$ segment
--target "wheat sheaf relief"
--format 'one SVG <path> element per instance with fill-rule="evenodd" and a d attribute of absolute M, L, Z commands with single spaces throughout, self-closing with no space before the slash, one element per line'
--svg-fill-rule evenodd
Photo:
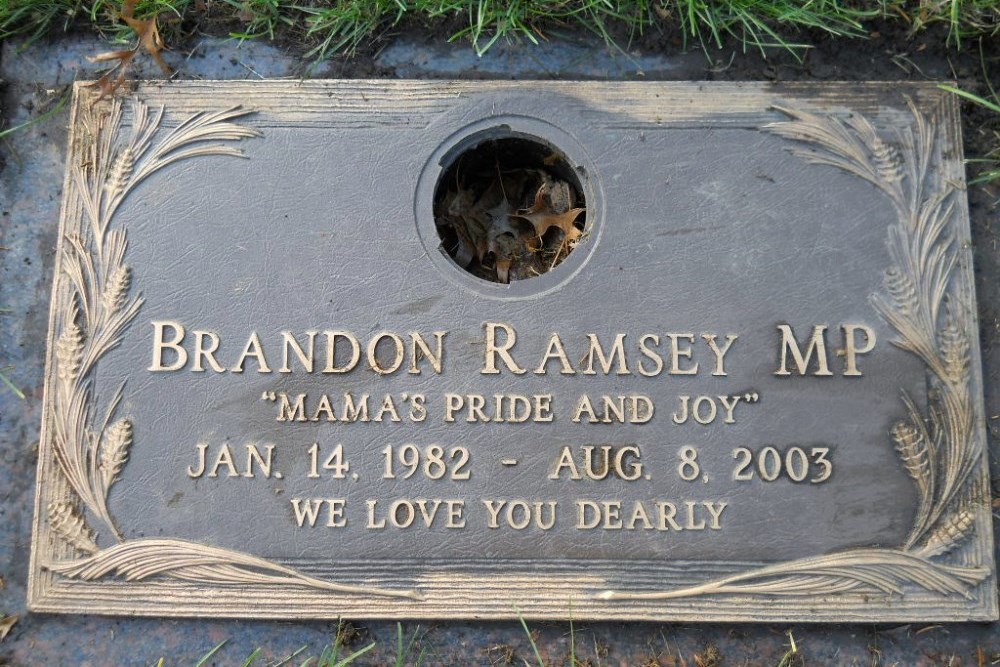
<path fill-rule="evenodd" d="M 266 586 L 296 586 L 340 593 L 415 598 L 417 593 L 327 582 L 255 556 L 178 539 L 129 539 L 122 535 L 108 509 L 109 492 L 118 480 L 133 441 L 132 421 L 120 415 L 125 386 L 119 386 L 105 405 L 99 405 L 94 369 L 102 358 L 118 346 L 125 331 L 144 305 L 142 297 L 131 292 L 131 269 L 126 262 L 127 231 L 114 225 L 116 213 L 126 197 L 151 176 L 180 160 L 204 156 L 246 157 L 235 144 L 261 133 L 238 122 L 250 112 L 238 107 L 194 114 L 170 130 L 163 129 L 164 108 L 153 113 L 138 100 L 131 102 L 131 133 L 124 132 L 122 102 L 116 99 L 100 104 L 79 103 L 81 125 L 72 147 L 71 186 L 83 209 L 80 225 L 67 224 L 60 257 L 62 293 L 56 315 L 55 374 L 52 388 L 52 440 L 55 463 L 69 487 L 63 495 L 47 504 L 48 527 L 70 556 L 43 564 L 51 572 L 72 579 L 93 581 L 113 574 L 132 582 L 160 576 L 217 585 Z M 90 522 L 109 532 L 115 544 L 102 547 Z"/>
<path fill-rule="evenodd" d="M 872 306 L 896 334 L 893 344 L 919 358 L 928 371 L 928 393 L 924 412 L 906 393 L 902 397 L 904 415 L 887 434 L 917 491 L 918 505 L 911 530 L 904 543 L 894 548 L 863 548 L 776 564 L 681 589 L 647 593 L 604 591 L 600 598 L 661 600 L 725 594 L 746 595 L 813 596 L 849 593 L 905 595 L 913 587 L 938 594 L 971 597 L 973 590 L 992 573 L 990 569 L 962 558 L 953 558 L 970 539 L 979 520 L 987 521 L 983 490 L 976 488 L 976 474 L 985 449 L 977 427 L 970 363 L 971 335 L 967 309 L 971 292 L 966 272 L 957 270 L 960 251 L 954 221 L 957 200 L 954 187 L 930 171 L 939 140 L 936 120 L 926 116 L 907 99 L 913 123 L 886 139 L 863 114 L 839 117 L 792 107 L 774 107 L 790 119 L 766 125 L 765 130 L 794 142 L 789 152 L 809 163 L 833 167 L 869 182 L 891 202 L 896 220 L 889 226 L 887 244 L 892 263 L 885 273 L 883 291 L 870 297 Z"/>

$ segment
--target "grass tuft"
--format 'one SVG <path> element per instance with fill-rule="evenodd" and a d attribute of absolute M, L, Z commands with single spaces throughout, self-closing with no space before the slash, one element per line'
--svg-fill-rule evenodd
<path fill-rule="evenodd" d="M 750 47 L 762 49 L 777 47 L 796 53 L 810 46 L 806 43 L 791 40 L 790 36 L 804 29 L 817 30 L 842 38 L 857 38 L 867 35 L 863 22 L 881 16 L 884 12 L 880 7 L 870 8 L 863 5 L 856 7 L 833 0 L 815 0 L 808 2 L 796 2 L 792 0 L 674 0 L 662 10 L 667 18 L 677 17 L 684 37 L 697 40 L 703 47 L 721 47 L 726 39 L 733 38 L 742 44 L 745 50 Z"/>
<path fill-rule="evenodd" d="M 626 35 L 625 40 L 654 27 L 677 28 L 685 41 L 709 49 L 734 39 L 746 49 L 784 48 L 797 54 L 810 45 L 800 37 L 804 31 L 821 31 L 837 37 L 856 38 L 867 36 L 866 22 L 879 17 L 906 24 L 914 33 L 941 22 L 949 25 L 948 40 L 956 46 L 970 36 L 996 35 L 1000 30 L 1000 0 L 882 0 L 875 2 L 832 0 L 214 0 L 141 0 L 136 7 L 136 19 L 159 16 L 167 39 L 186 30 L 223 31 L 238 39 L 283 38 L 304 42 L 310 58 L 320 60 L 336 54 L 348 54 L 407 19 L 431 25 L 458 24 L 450 40 L 467 40 L 481 56 L 501 40 L 540 43 L 550 31 L 573 26 L 588 29 L 608 44 L 620 48 L 613 35 Z M 55 31 L 88 26 L 121 43 L 130 37 L 129 29 L 118 19 L 122 0 L 1 0 L 0 5 L 0 40 L 20 35 L 32 40 Z"/>
<path fill-rule="evenodd" d="M 351 665 L 358 659 L 376 647 L 374 642 L 342 658 L 340 656 L 340 652 L 343 647 L 338 635 L 334 641 L 325 647 L 319 656 L 311 657 L 300 663 L 299 667 L 347 667 Z M 208 652 L 196 663 L 194 667 L 207 667 L 211 658 L 227 643 L 223 641 Z M 303 646 L 285 658 L 275 663 L 267 663 L 272 667 L 280 667 L 290 664 L 292 660 L 304 652 L 308 647 Z M 241 663 L 243 667 L 254 667 L 263 652 L 262 648 L 257 648 Z M 166 663 L 162 657 L 152 667 L 165 667 Z M 412 664 L 396 661 L 399 666 Z M 413 667 L 420 667 L 421 662 L 416 662 Z"/>
<path fill-rule="evenodd" d="M 409 659 L 410 654 L 414 651 L 415 645 L 423 639 L 423 634 L 419 625 L 415 629 L 413 635 L 406 641 L 402 624 L 397 621 L 397 637 L 395 667 L 406 667 L 411 664 L 414 667 L 422 667 L 426 656 L 426 649 L 422 647 L 414 659 Z"/>

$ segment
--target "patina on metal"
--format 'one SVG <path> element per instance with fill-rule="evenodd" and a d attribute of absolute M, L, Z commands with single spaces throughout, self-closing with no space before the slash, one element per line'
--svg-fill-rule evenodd
<path fill-rule="evenodd" d="M 84 85 L 76 90 L 52 308 L 29 602 L 38 611 L 242 617 L 533 618 L 771 621 L 938 621 L 997 619 L 980 368 L 957 111 L 954 99 L 932 86 L 377 82 L 143 83 L 132 98 L 106 101 Z M 538 152 L 531 158 L 477 184 L 441 182 L 492 142 Z"/>

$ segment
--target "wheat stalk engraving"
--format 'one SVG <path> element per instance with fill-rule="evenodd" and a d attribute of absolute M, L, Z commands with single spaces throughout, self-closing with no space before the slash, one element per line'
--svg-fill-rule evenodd
<path fill-rule="evenodd" d="M 79 512 L 69 502 L 53 502 L 48 505 L 48 517 L 49 525 L 56 534 L 66 542 L 78 550 L 92 555 L 99 551 L 92 532 Z"/>
<path fill-rule="evenodd" d="M 954 273 L 960 256 L 953 221 L 956 205 L 953 186 L 928 177 L 938 140 L 935 119 L 926 117 L 907 99 L 913 122 L 890 142 L 860 113 L 843 118 L 794 107 L 775 107 L 788 118 L 763 128 L 792 142 L 789 152 L 813 164 L 833 167 L 869 182 L 891 202 L 897 219 L 888 229 L 887 246 L 892 263 L 884 277 L 884 291 L 871 297 L 872 307 L 896 333 L 895 345 L 920 359 L 929 372 L 926 414 L 905 393 L 902 397 L 907 417 L 896 422 L 889 434 L 901 463 L 917 489 L 918 505 L 911 531 L 903 544 L 894 549 L 864 548 L 773 565 L 683 589 L 639 594 L 609 591 L 598 594 L 598 598 L 663 600 L 705 595 L 821 595 L 854 592 L 904 595 L 907 585 L 945 595 L 971 596 L 971 591 L 992 573 L 988 567 L 938 562 L 968 539 L 983 518 L 982 500 L 975 498 L 971 475 L 983 458 L 984 446 L 976 430 L 970 373 L 970 333 L 955 312 L 962 295 L 970 293 L 965 275 Z"/>
<path fill-rule="evenodd" d="M 83 115 L 84 130 L 76 152 L 86 157 L 71 168 L 71 177 L 89 224 L 65 238 L 62 265 L 71 287 L 56 347 L 58 387 L 55 400 L 55 457 L 63 474 L 82 502 L 120 543 L 123 539 L 107 508 L 107 495 L 125 461 L 132 430 L 123 419 L 108 427 L 121 399 L 121 390 L 110 400 L 103 423 L 98 422 L 94 409 L 93 371 L 99 359 L 116 347 L 143 304 L 142 295 L 131 295 L 131 270 L 124 261 L 128 238 L 124 229 L 110 229 L 112 219 L 126 196 L 154 173 L 189 155 L 243 155 L 240 150 L 224 143 L 259 135 L 258 131 L 230 122 L 248 113 L 236 108 L 214 113 L 196 115 L 153 145 L 163 114 L 162 108 L 152 117 L 145 105 L 137 101 L 132 104 L 132 135 L 126 139 L 121 136 L 123 106 L 117 98 L 101 110 Z"/>
<path fill-rule="evenodd" d="M 123 107 L 118 98 L 105 105 L 82 105 L 84 131 L 73 153 L 83 158 L 70 168 L 72 182 L 88 223 L 64 238 L 62 265 L 69 288 L 58 319 L 59 332 L 54 356 L 57 384 L 54 400 L 54 457 L 71 489 L 68 499 L 53 501 L 47 507 L 47 524 L 57 538 L 87 556 L 79 559 L 47 563 L 45 568 L 66 578 L 91 581 L 116 574 L 131 582 L 158 576 L 202 584 L 235 585 L 297 586 L 334 592 L 420 599 L 419 593 L 328 582 L 248 554 L 175 539 L 125 539 L 108 510 L 108 497 L 129 459 L 134 433 L 132 420 L 117 417 L 125 385 L 120 386 L 104 407 L 102 420 L 97 417 L 93 374 L 99 360 L 116 347 L 143 305 L 142 295 L 132 295 L 132 270 L 124 261 L 128 245 L 126 230 L 112 228 L 113 218 L 126 197 L 152 175 L 183 159 L 212 155 L 245 158 L 241 149 L 230 144 L 261 135 L 258 131 L 237 122 L 250 112 L 237 107 L 215 112 L 195 113 L 160 138 L 164 108 L 151 114 L 147 106 L 137 100 L 131 104 L 131 136 L 122 137 Z M 105 527 L 118 543 L 102 549 L 88 523 L 87 513 Z"/>

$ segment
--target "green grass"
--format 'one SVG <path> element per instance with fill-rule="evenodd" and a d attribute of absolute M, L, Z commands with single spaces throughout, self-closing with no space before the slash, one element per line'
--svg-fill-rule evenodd
<path fill-rule="evenodd" d="M 517 611 L 519 620 L 526 634 L 534 655 L 538 662 L 536 667 L 545 667 L 545 664 L 533 635 L 528 626 L 526 621 L 518 609 Z"/>
<path fill-rule="evenodd" d="M 818 0 L 810 2 L 794 2 L 787 0 L 674 0 L 671 5 L 685 37 L 695 39 L 704 46 L 722 46 L 724 39 L 734 38 L 746 48 L 751 46 L 759 48 L 780 47 L 794 52 L 809 47 L 807 43 L 793 40 L 791 36 L 803 29 L 813 29 L 840 37 L 861 37 L 868 34 L 863 22 L 883 15 L 884 9 L 877 5 L 865 9 L 863 3 L 856 8 L 834 0 Z"/>
<path fill-rule="evenodd" d="M 967 159 L 968 163 L 981 165 L 979 173 L 968 182 L 972 185 L 992 182 L 1000 180 L 1000 132 L 997 132 L 993 143 L 996 147 L 982 158 Z M 1000 115 L 1000 98 L 986 77 L 990 93 L 990 99 L 975 94 L 949 85 L 938 86 L 943 90 L 953 93 L 995 114 Z"/>
<path fill-rule="evenodd" d="M 798 52 L 809 45 L 802 35 L 806 29 L 843 37 L 864 37 L 869 31 L 868 22 L 880 16 L 916 31 L 941 22 L 949 25 L 948 39 L 957 45 L 970 36 L 996 34 L 1000 25 L 1000 0 L 653 0 L 214 0 L 139 0 L 137 17 L 158 16 L 168 44 L 187 30 L 225 34 L 241 39 L 282 39 L 302 45 L 314 60 L 351 52 L 406 20 L 434 26 L 451 25 L 450 40 L 467 40 L 480 55 L 501 40 L 525 40 L 536 44 L 563 27 L 584 27 L 608 43 L 624 48 L 611 37 L 619 34 L 619 42 L 654 27 L 676 28 L 686 42 L 710 47 L 733 38 L 745 48 L 779 47 Z M 117 41 L 128 39 L 128 32 L 116 17 L 122 0 L 0 0 L 0 39 L 18 35 L 36 38 L 48 33 L 78 27 L 94 29 Z"/>
<path fill-rule="evenodd" d="M 309 657 L 302 657 L 308 648 L 304 646 L 276 662 L 263 660 L 263 648 L 258 648 L 251 652 L 247 658 L 240 663 L 241 667 L 338 667 L 348 667 L 377 647 L 376 641 L 369 643 L 361 648 L 348 653 L 343 632 L 345 624 L 338 624 L 337 634 L 332 642 L 324 648 L 320 654 Z M 394 667 L 424 667 L 426 656 L 426 648 L 421 647 L 427 633 L 418 625 L 411 635 L 407 636 L 401 623 L 396 623 L 395 655 L 391 663 L 379 662 Z M 210 660 L 222 649 L 226 642 L 221 642 L 198 660 L 193 667 L 206 667 L 211 664 Z M 167 667 L 167 661 L 162 657 L 151 667 Z"/>

